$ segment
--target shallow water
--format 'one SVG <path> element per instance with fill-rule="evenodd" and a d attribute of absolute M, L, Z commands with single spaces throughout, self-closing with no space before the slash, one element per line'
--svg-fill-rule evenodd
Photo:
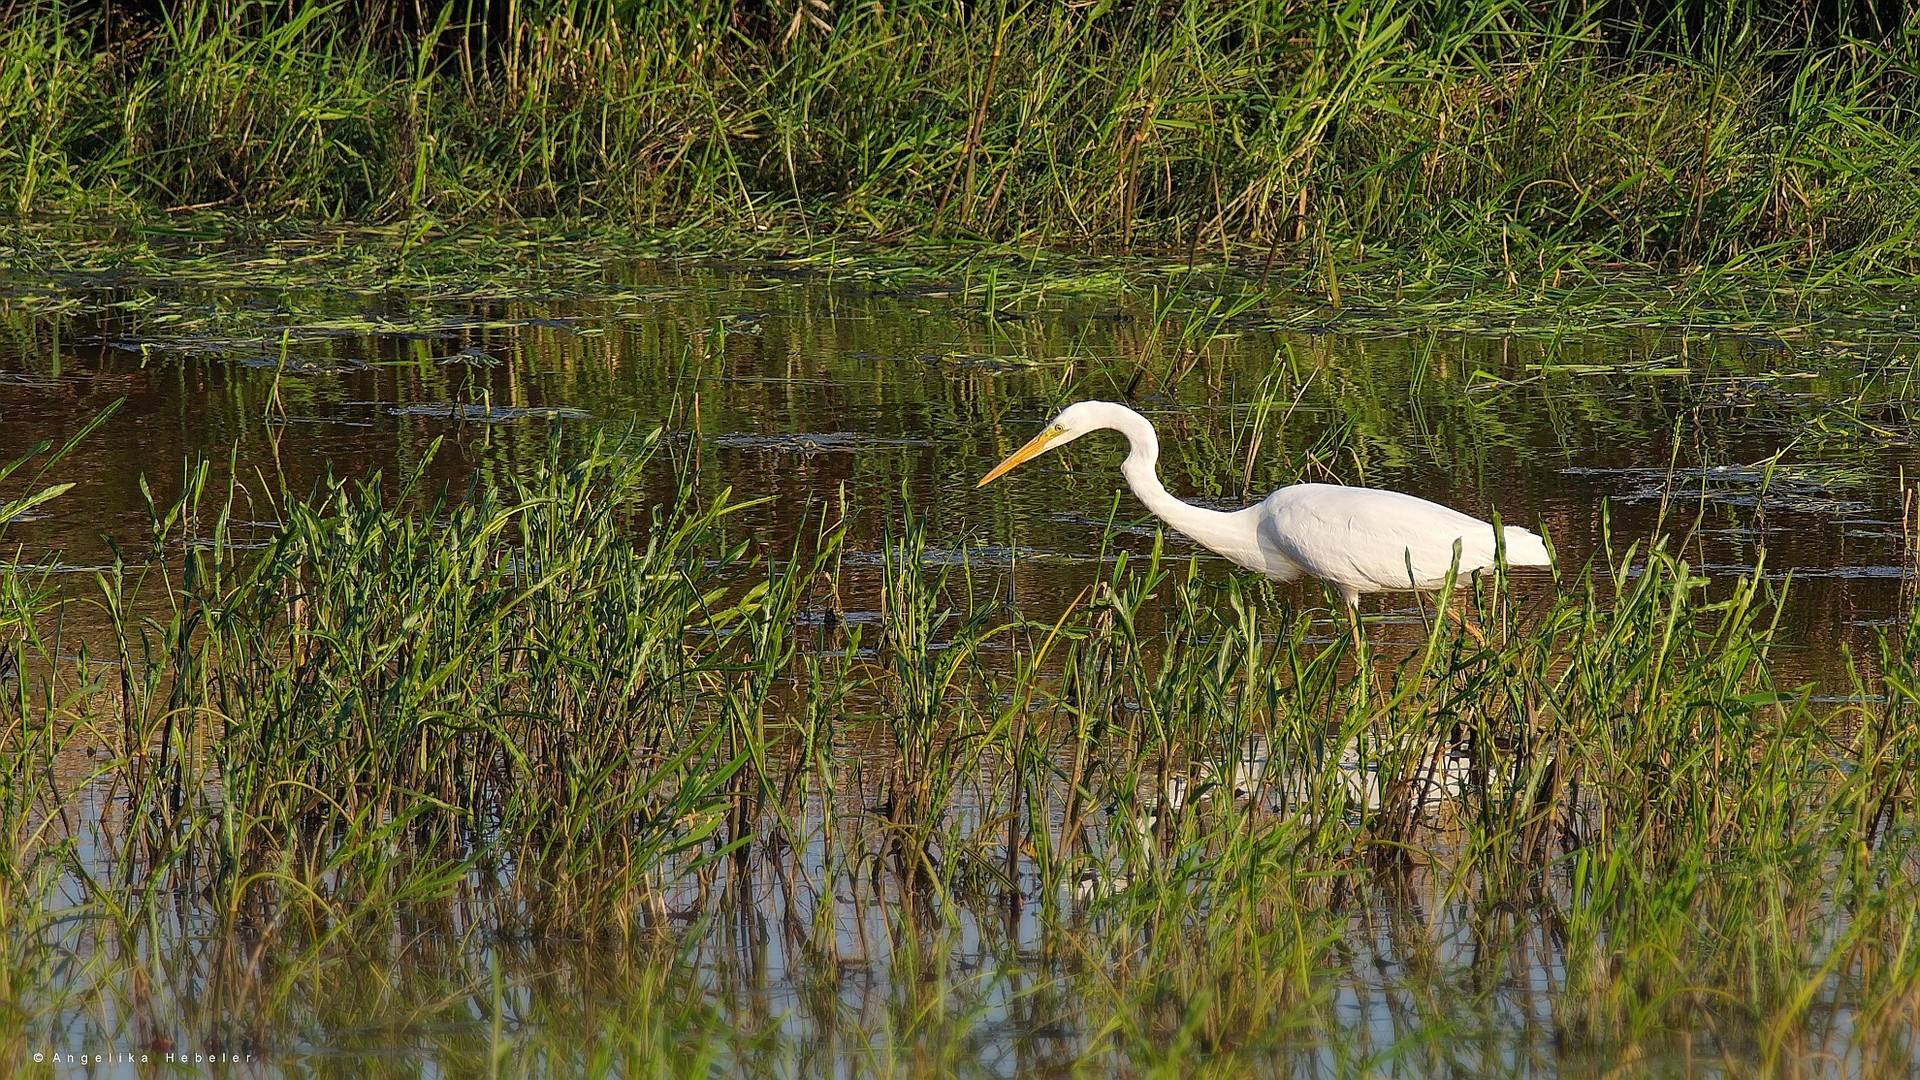
<path fill-rule="evenodd" d="M 1037 620 L 1051 620 L 1117 550 L 1147 551 L 1156 531 L 1118 481 L 1118 438 L 1088 439 L 977 491 L 975 480 L 1070 399 L 1127 398 L 1160 425 L 1168 487 L 1208 505 L 1231 506 L 1295 478 L 1388 486 L 1547 531 L 1567 567 L 1594 557 L 1609 526 L 1617 548 L 1660 532 L 1718 579 L 1763 568 L 1784 580 L 1785 671 L 1829 681 L 1898 614 L 1911 567 L 1903 494 L 1920 426 L 1908 385 L 1920 342 L 1899 306 L 1795 310 L 1776 325 L 1500 326 L 1397 308 L 1384 296 L 1338 313 L 1279 294 L 1226 320 L 1201 318 L 1212 295 L 1247 283 L 1191 281 L 1173 302 L 1026 289 L 1010 304 L 982 303 L 947 285 L 892 288 L 770 266 L 634 263 L 547 287 L 204 286 L 157 278 L 0 279 L 0 462 L 69 432 L 117 399 L 121 409 L 61 471 L 77 488 L 6 530 L 18 563 L 81 571 L 140 548 L 148 533 L 142 476 L 162 505 L 180 489 L 183 462 L 211 460 L 217 487 L 238 486 L 242 539 L 271 535 L 276 491 L 415 467 L 443 439 L 426 475 L 451 487 L 532 467 L 553 428 L 665 427 L 710 488 L 770 499 L 738 519 L 765 552 L 783 553 L 826 512 L 850 516 L 846 622 L 877 622 L 878 554 L 903 498 L 933 519 L 934 560 L 967 567 Z M 149 986 L 123 972 L 168 963 L 169 948 L 215 949 L 176 926 L 161 957 L 85 954 L 69 983 L 111 987 L 64 1003 L 40 1034 L 50 1053 L 117 1055 L 92 1074 L 139 1074 L 117 1056 L 204 1049 L 245 1055 L 238 1072 L 565 1073 L 667 1060 L 671 1069 L 850 1075 L 899 1068 L 1001 1075 L 1139 1066 L 1085 1054 L 1104 1022 L 1089 962 L 1062 963 L 1036 897 L 962 896 L 936 914 L 881 884 L 821 906 L 807 877 L 822 861 L 803 844 L 672 896 L 685 936 L 656 954 L 577 941 L 475 942 L 444 926 L 332 957 L 276 1016 L 273 1037 L 238 1044 L 215 964 Z M 1549 909 L 1490 923 L 1460 888 L 1417 874 L 1394 901 L 1343 915 L 1349 970 L 1318 974 L 1342 1026 L 1282 1039 L 1258 1061 L 1273 1074 L 1350 1075 L 1358 1061 L 1406 1074 L 1586 1074 L 1610 1067 L 1605 1049 L 1568 1048 L 1554 993 L 1564 973 Z M 1382 635 L 1414 636 L 1422 623 L 1410 602 L 1370 600 Z M 833 917 L 838 957 L 808 955 L 794 921 Z M 1689 1060 L 1690 1036 L 1651 1072 L 1741 1071 Z M 1302 604 L 1328 602 L 1310 585 L 1288 587 Z M 1847 1017 L 1836 1011 L 1825 1037 L 1844 1042 Z M 1490 969 L 1522 973 L 1481 986 Z"/>
<path fill-rule="evenodd" d="M 1102 436 L 1045 456 L 984 491 L 972 483 L 1069 399 L 1126 397 L 1160 425 L 1168 487 L 1205 504 L 1232 507 L 1297 478 L 1391 487 L 1547 531 L 1569 568 L 1594 556 L 1606 507 L 1617 548 L 1658 533 L 1720 578 L 1764 566 L 1770 578 L 1793 577 L 1783 624 L 1812 674 L 1893 617 L 1910 564 L 1903 520 L 1903 476 L 1919 472 L 1920 410 L 1908 395 L 1917 345 L 1912 320 L 1899 311 L 1796 309 L 1780 330 L 1712 325 L 1452 330 L 1461 320 L 1435 316 L 1432 327 L 1388 304 L 1335 314 L 1280 295 L 1224 322 L 1199 319 L 1217 283 L 1193 281 L 1172 301 L 1032 295 L 998 318 L 936 286 L 887 290 L 774 268 L 639 263 L 556 292 L 528 289 L 198 289 L 189 281 L 63 281 L 49 304 L 46 282 L 14 287 L 0 350 L 0 458 L 62 435 L 118 398 L 122 411 L 81 449 L 74 492 L 8 531 L 34 561 L 96 566 L 146 534 L 142 475 L 163 504 L 180 488 L 182 463 L 205 458 L 270 520 L 274 489 L 308 490 L 321 476 L 403 471 L 443 438 L 429 475 L 447 483 L 520 469 L 544 448 L 549 425 L 666 427 L 695 446 L 708 482 L 772 500 L 753 514 L 753 528 L 772 551 L 784 548 L 808 514 L 842 501 L 854 517 L 853 550 L 873 550 L 900 495 L 933 516 L 941 543 L 996 573 L 1031 559 L 1033 572 L 1014 572 L 1018 601 L 1034 613 L 1056 608 L 1091 579 L 1110 514 L 1117 545 L 1143 551 L 1155 527 L 1119 481 L 1120 439 Z M 1377 609 L 1412 617 L 1411 605 L 1388 596 Z M 1303 586 L 1302 602 L 1326 602 L 1318 587 Z"/>

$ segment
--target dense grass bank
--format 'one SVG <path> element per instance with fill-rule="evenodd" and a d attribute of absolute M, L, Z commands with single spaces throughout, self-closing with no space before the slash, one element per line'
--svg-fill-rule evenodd
<path fill-rule="evenodd" d="M 1241 583 L 1210 584 L 1186 561 L 1123 558 L 1062 611 L 1011 611 L 949 556 L 933 556 L 910 508 L 890 508 L 881 625 L 847 624 L 835 603 L 847 507 L 830 508 L 795 550 L 765 551 L 731 526 L 737 506 L 688 482 L 697 452 L 656 434 L 553 449 L 544 468 L 452 498 L 371 482 L 279 499 L 266 543 L 234 544 L 235 502 L 191 468 L 182 501 L 155 509 L 148 544 L 94 579 L 94 617 L 81 620 L 44 570 L 0 570 L 0 635 L 17 667 L 0 708 L 0 1052 L 16 1065 L 78 1013 L 153 1015 L 221 1042 L 287 1053 L 295 1038 L 376 1021 L 378 999 L 350 991 L 359 971 L 389 972 L 411 1011 L 393 1030 L 432 1041 L 452 1014 L 491 1016 L 492 1042 L 446 1037 L 451 1060 L 499 1061 L 503 1012 L 552 1059 L 607 1071 L 783 1071 L 790 1024 L 851 1043 L 859 1072 L 937 1075 L 970 1060 L 985 1012 L 1021 1010 L 1050 1067 L 1285 1072 L 1312 1062 L 1534 1075 L 1530 1064 L 1705 1052 L 1739 1075 L 1822 1053 L 1856 1075 L 1905 1075 L 1920 1031 L 1920 841 L 1914 826 L 1920 624 L 1909 615 L 1838 706 L 1772 675 L 1773 601 L 1757 575 L 1712 599 L 1686 562 L 1644 547 L 1561 573 L 1551 599 L 1523 609 L 1498 579 L 1461 589 L 1484 645 L 1439 619 L 1422 647 L 1358 659 L 1327 615 Z M 1353 993 L 1407 1001 L 1403 1045 L 1350 1018 Z M 834 1004 L 859 969 L 885 970 L 886 1009 L 850 1016 Z M 539 1010 L 610 1000 L 573 1044 L 540 1027 Z M 770 941 L 799 996 L 769 1016 L 761 967 Z M 1510 987 L 1545 977 L 1523 1032 L 1499 1030 Z M 50 490 L 42 456 L 0 478 L 17 499 Z"/>
<path fill-rule="evenodd" d="M 771 227 L 866 236 L 982 236 L 1020 242 L 1217 251 L 1262 267 L 1415 260 L 1466 265 L 1532 285 L 1614 262 L 1911 272 L 1920 211 L 1920 37 L 1896 4 L 1560 5 L 1426 3 L 942 4 L 535 3 L 384 7 L 209 0 L 134 7 L 22 0 L 0 22 L 0 181 L 15 212 L 157 212 L 197 206 L 250 215 L 450 222 L 532 216 L 596 217 L 636 226 Z"/>

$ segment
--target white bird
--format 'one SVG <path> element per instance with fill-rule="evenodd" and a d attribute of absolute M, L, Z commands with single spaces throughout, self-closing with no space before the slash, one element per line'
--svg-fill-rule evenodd
<path fill-rule="evenodd" d="M 1219 511 L 1191 505 L 1171 495 L 1157 477 L 1158 439 L 1150 421 L 1132 409 L 1112 402 L 1084 401 L 1067 407 L 1039 434 L 991 470 L 976 486 L 983 486 L 1043 452 L 1104 428 L 1120 431 L 1131 445 L 1121 470 L 1131 490 L 1148 509 L 1181 534 L 1234 563 L 1283 583 L 1309 576 L 1330 583 L 1346 603 L 1357 649 L 1360 641 L 1357 609 L 1362 593 L 1431 590 L 1443 587 L 1450 570 L 1466 575 L 1494 565 L 1501 545 L 1508 566 L 1546 566 L 1551 558 L 1542 538 L 1525 528 L 1506 526 L 1497 542 L 1492 524 L 1427 500 L 1394 491 L 1314 483 L 1283 486 L 1258 503 L 1237 511 Z"/>

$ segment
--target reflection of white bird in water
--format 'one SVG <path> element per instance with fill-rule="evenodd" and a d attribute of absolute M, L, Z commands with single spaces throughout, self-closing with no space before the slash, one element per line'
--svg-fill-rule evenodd
<path fill-rule="evenodd" d="M 1149 420 L 1124 405 L 1086 400 L 1065 408 L 1041 433 L 1001 462 L 978 483 L 981 487 L 1042 452 L 1103 428 L 1124 433 L 1132 448 L 1121 469 L 1131 489 L 1146 507 L 1178 532 L 1236 564 L 1285 583 L 1307 575 L 1330 583 L 1345 600 L 1358 647 L 1357 607 L 1362 593 L 1438 589 L 1455 566 L 1464 575 L 1496 564 L 1496 542 L 1493 525 L 1433 502 L 1399 492 L 1324 484 L 1299 484 L 1280 488 L 1258 504 L 1227 513 L 1191 505 L 1169 494 L 1156 475 L 1159 441 Z M 1551 560 L 1542 538 L 1525 528 L 1506 526 L 1501 537 L 1509 566 L 1543 566 Z"/>

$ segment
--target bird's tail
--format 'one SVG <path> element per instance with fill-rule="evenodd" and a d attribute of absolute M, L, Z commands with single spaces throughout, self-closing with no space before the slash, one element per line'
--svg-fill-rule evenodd
<path fill-rule="evenodd" d="M 1532 531 L 1516 526 L 1505 526 L 1503 530 L 1505 557 L 1509 566 L 1547 566 L 1551 561 L 1544 540 Z"/>

